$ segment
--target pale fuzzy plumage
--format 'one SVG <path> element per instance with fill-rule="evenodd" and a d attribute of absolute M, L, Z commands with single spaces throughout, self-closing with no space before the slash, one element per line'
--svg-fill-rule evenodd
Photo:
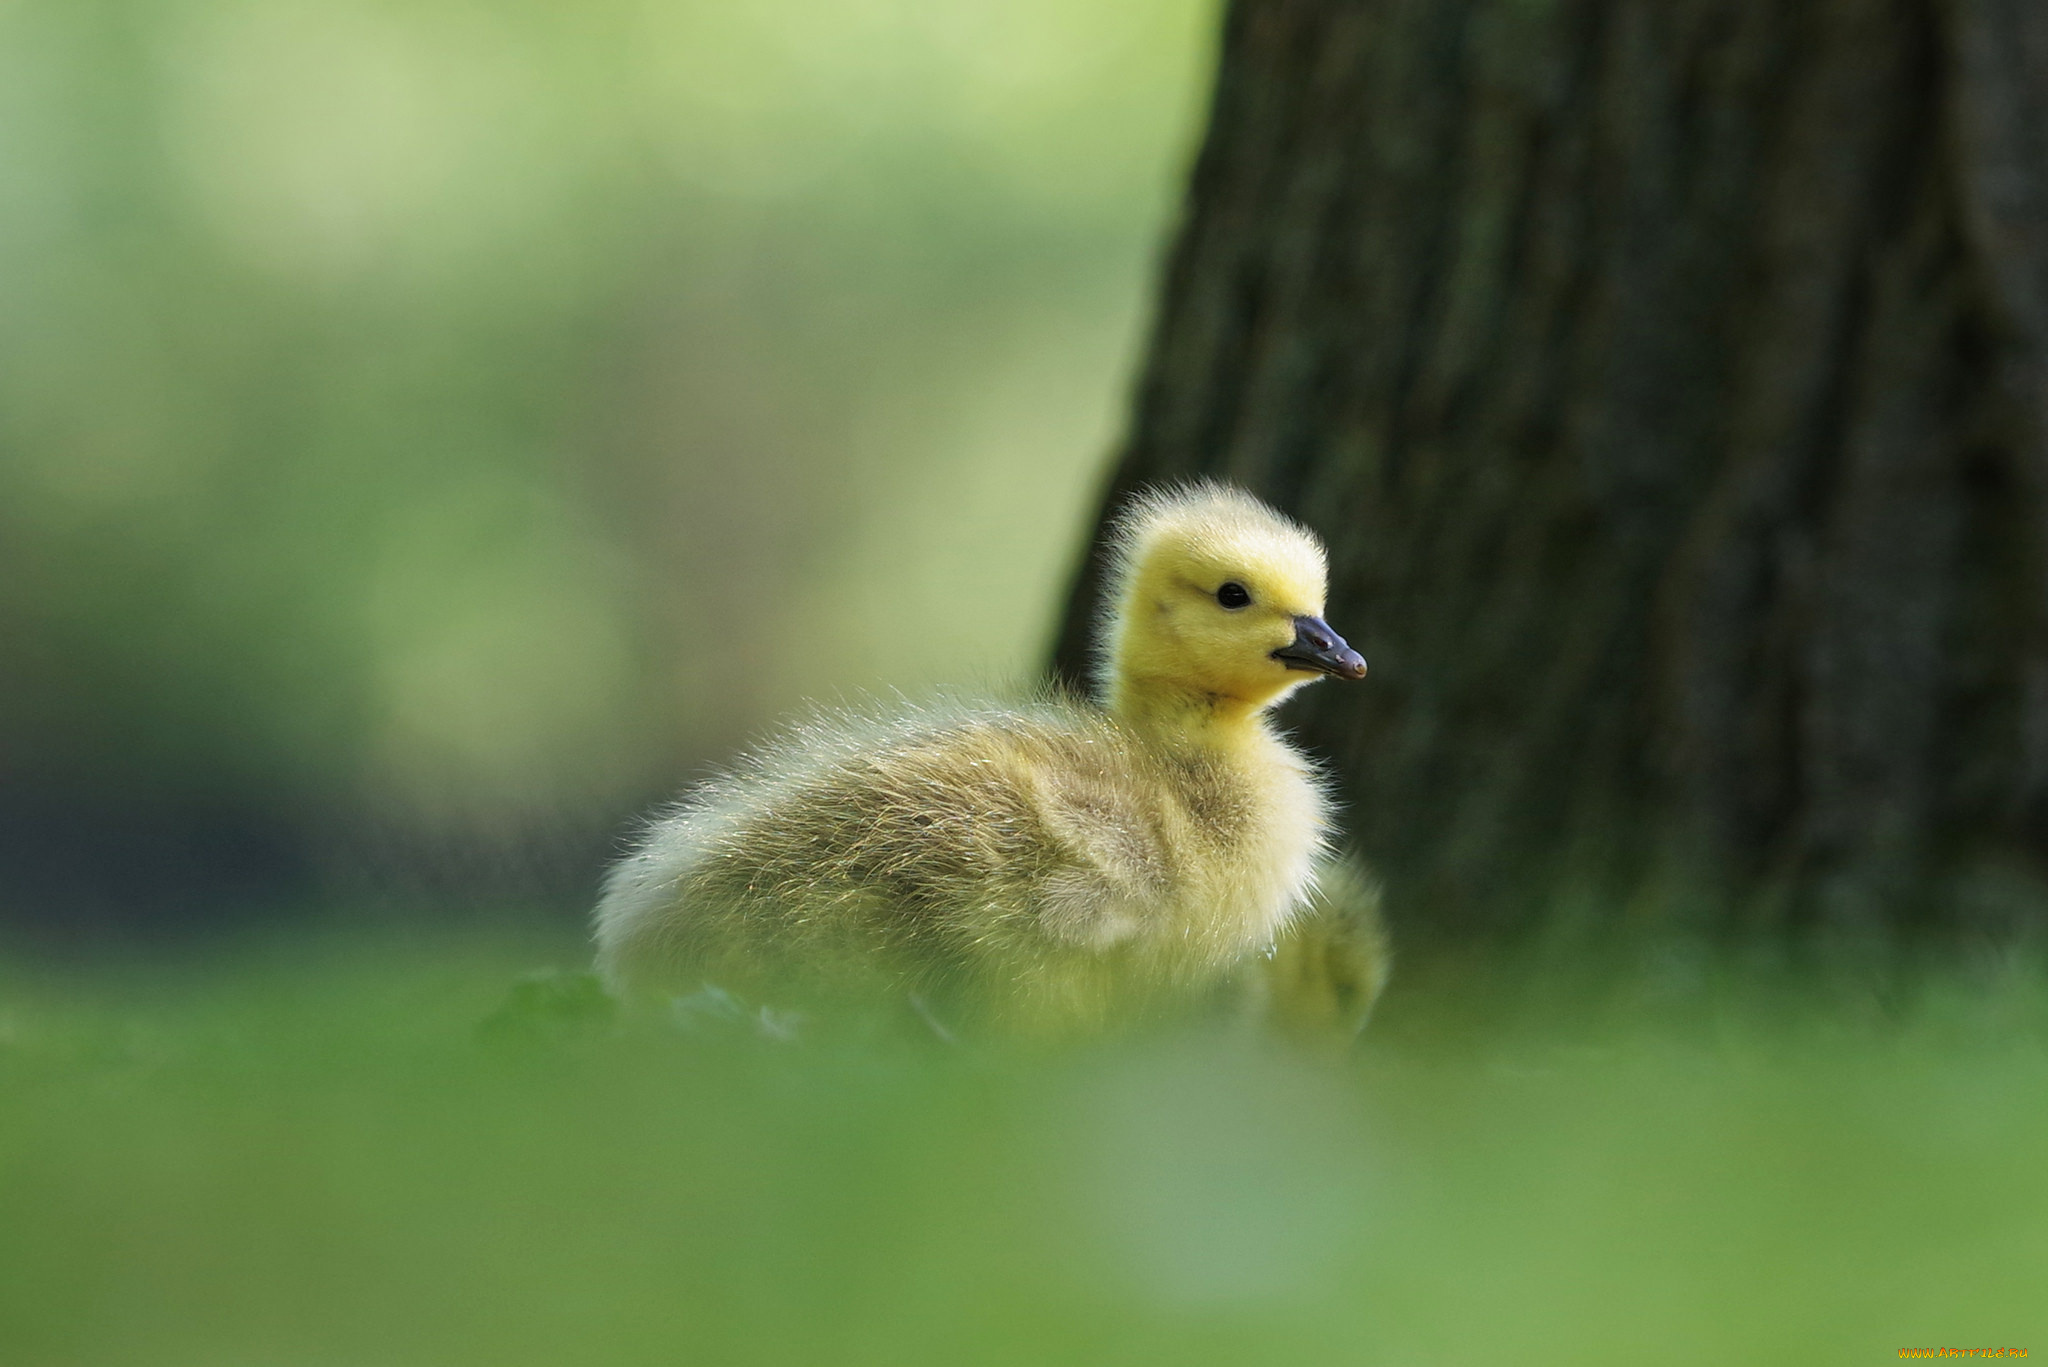
<path fill-rule="evenodd" d="M 1245 975 L 1243 1001 L 1255 1024 L 1310 1049 L 1336 1053 L 1347 1049 L 1362 1031 L 1391 972 L 1391 947 L 1380 913 L 1380 894 L 1377 882 L 1355 856 L 1328 860 L 1319 870 L 1316 888 L 1299 916 L 1293 920 L 1255 972 Z"/>
<path fill-rule="evenodd" d="M 1117 525 L 1097 704 L 1051 697 L 1003 708 L 930 703 L 887 718 L 821 714 L 660 816 L 610 877 L 596 916 L 600 971 L 627 995 L 802 978 L 811 986 L 928 995 L 1024 1029 L 1088 1025 L 1218 978 L 1272 945 L 1309 896 L 1326 841 L 1328 804 L 1312 765 L 1270 727 L 1267 709 L 1309 677 L 1271 657 L 1323 608 L 1324 555 L 1314 537 L 1246 495 L 1208 483 L 1140 498 Z M 1232 613 L 1217 606 L 1219 582 L 1248 585 L 1254 602 Z"/>

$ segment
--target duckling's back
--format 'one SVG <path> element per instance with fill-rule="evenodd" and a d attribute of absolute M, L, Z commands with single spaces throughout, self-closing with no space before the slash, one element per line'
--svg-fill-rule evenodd
<path fill-rule="evenodd" d="M 845 717 L 815 720 L 659 819 L 610 879 L 598 912 L 599 965 L 625 991 L 801 979 L 808 988 L 924 993 L 1028 1022 L 1091 1023 L 1223 971 L 1270 941 L 1301 898 L 1322 833 L 1322 801 L 1304 761 L 1283 743 L 1249 760 L 1155 746 L 1084 703 L 1045 702 L 1012 709 L 922 710 L 886 723 Z"/>

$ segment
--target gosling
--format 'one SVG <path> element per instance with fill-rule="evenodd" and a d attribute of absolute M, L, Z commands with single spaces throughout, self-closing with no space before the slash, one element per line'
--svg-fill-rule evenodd
<path fill-rule="evenodd" d="M 1005 707 L 928 704 L 889 717 L 818 715 L 657 817 L 608 877 L 594 920 L 599 975 L 626 999 L 671 995 L 708 983 L 747 992 L 792 986 L 914 1004 L 957 1021 L 1040 1035 L 1096 1027 L 1212 985 L 1273 944 L 1310 897 L 1329 839 L 1329 802 L 1314 764 L 1273 729 L 1270 710 L 1304 682 L 1365 677 L 1367 664 L 1323 619 L 1327 569 L 1323 547 L 1311 533 L 1242 491 L 1206 481 L 1136 497 L 1113 525 L 1093 700 L 1054 696 Z"/>

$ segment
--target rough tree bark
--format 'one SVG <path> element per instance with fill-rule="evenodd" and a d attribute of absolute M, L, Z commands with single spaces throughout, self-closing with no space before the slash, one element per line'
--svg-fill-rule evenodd
<path fill-rule="evenodd" d="M 1234 0 L 1226 17 L 1220 75 L 1127 441 L 1103 506 L 1139 484 L 1203 473 L 1238 481 L 1321 530 L 1333 546 L 1332 617 L 1373 663 L 1363 688 L 1311 690 L 1294 719 L 1342 773 L 1352 836 L 1387 876 L 1396 921 L 1480 934 L 1532 923 L 1570 881 L 1621 916 L 1686 902 L 1719 925 L 1901 927 L 2040 924 L 2037 865 L 2048 851 L 2048 6 L 2037 0 Z M 1093 562 L 1079 574 L 1055 658 L 1061 674 L 1080 674 L 1096 586 Z"/>

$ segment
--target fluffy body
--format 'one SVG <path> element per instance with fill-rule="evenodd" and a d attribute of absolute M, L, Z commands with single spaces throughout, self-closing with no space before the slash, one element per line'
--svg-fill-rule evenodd
<path fill-rule="evenodd" d="M 1380 914 L 1380 894 L 1377 882 L 1356 858 L 1327 860 L 1319 869 L 1316 889 L 1303 910 L 1244 982 L 1244 1000 L 1250 1016 L 1259 1026 L 1309 1050 L 1339 1054 L 1349 1048 L 1365 1026 L 1391 971 L 1391 945 Z"/>
<path fill-rule="evenodd" d="M 932 704 L 887 717 L 820 714 L 659 816 L 609 878 L 596 918 L 600 973 L 627 996 L 686 990 L 701 981 L 765 985 L 798 977 L 811 989 L 924 994 L 1029 1030 L 1090 1025 L 1219 978 L 1273 944 L 1310 895 L 1328 835 L 1328 801 L 1312 764 L 1273 729 L 1267 710 L 1311 674 L 1276 659 L 1306 617 L 1320 625 L 1324 572 L 1321 548 L 1309 534 L 1242 493 L 1207 484 L 1139 500 L 1117 527 L 1097 701 L 1047 696 L 1009 707 Z M 1244 586 L 1249 603 L 1219 607 L 1219 585 Z"/>

